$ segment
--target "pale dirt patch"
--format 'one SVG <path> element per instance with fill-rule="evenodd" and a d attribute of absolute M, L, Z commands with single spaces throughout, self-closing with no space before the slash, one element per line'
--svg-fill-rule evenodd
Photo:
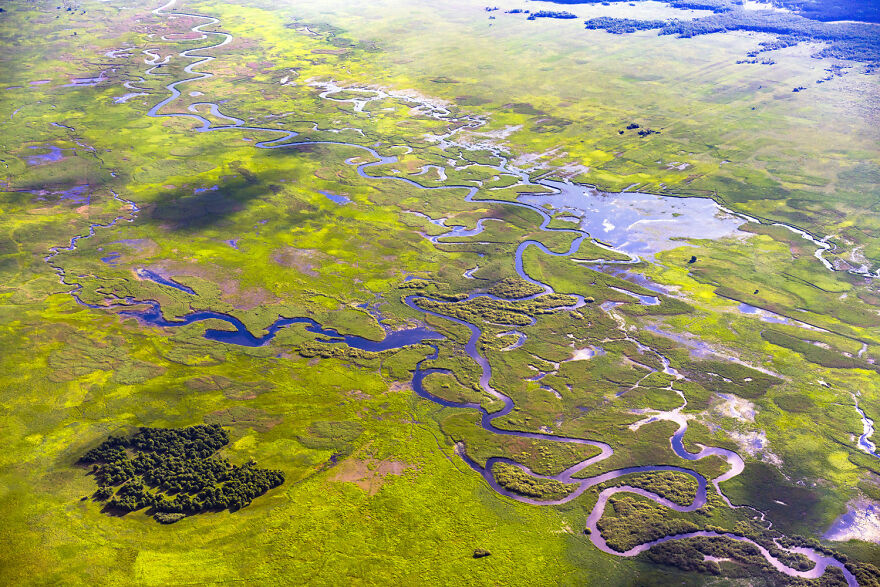
<path fill-rule="evenodd" d="M 584 165 L 579 163 L 570 162 L 557 167 L 550 167 L 556 174 L 570 179 L 582 175 L 587 175 L 590 171 L 590 167 Z"/>
<path fill-rule="evenodd" d="M 165 277 L 173 278 L 181 276 L 191 276 L 214 282 L 223 294 L 225 301 L 231 304 L 237 309 L 250 310 L 260 306 L 279 303 L 281 300 L 269 291 L 261 287 L 241 288 L 239 281 L 233 278 L 223 278 L 228 275 L 228 271 L 215 265 L 193 265 L 181 263 L 164 261 L 147 267 Z"/>
<path fill-rule="evenodd" d="M 360 400 L 367 400 L 372 398 L 372 396 L 366 393 L 361 390 L 351 390 L 345 393 L 346 396 L 354 398 Z"/>
<path fill-rule="evenodd" d="M 713 411 L 725 417 L 729 417 L 744 422 L 755 422 L 756 409 L 755 405 L 749 401 L 732 394 L 717 394 L 716 396 L 718 403 L 713 407 Z"/>
<path fill-rule="evenodd" d="M 562 521 L 559 529 L 549 531 L 553 534 L 576 534 L 575 530 L 570 526 L 568 522 Z"/>
<path fill-rule="evenodd" d="M 559 148 L 553 148 L 540 153 L 527 153 L 520 155 L 510 162 L 517 168 L 522 168 L 526 166 L 533 166 L 542 160 L 546 160 L 558 156 Z"/>
<path fill-rule="evenodd" d="M 763 461 L 778 467 L 782 465 L 781 459 L 770 450 L 765 431 L 756 431 L 740 432 L 734 431 L 728 432 L 731 439 L 736 442 L 740 449 L 751 456 L 760 458 Z"/>
<path fill-rule="evenodd" d="M 38 208 L 33 208 L 28 210 L 27 213 L 33 215 L 54 215 L 58 213 L 58 211 L 52 208 L 48 207 L 42 207 Z"/>
<path fill-rule="evenodd" d="M 121 244 L 132 250 L 139 255 L 148 258 L 156 255 L 159 251 L 159 245 L 154 240 L 147 238 L 141 239 L 126 239 L 112 242 L 111 244 Z"/>
<path fill-rule="evenodd" d="M 401 461 L 387 460 L 381 460 L 371 459 L 349 459 L 344 461 L 335 468 L 335 475 L 329 480 L 337 482 L 352 482 L 370 495 L 375 495 L 390 475 L 400 476 L 408 469 L 413 468 L 413 465 Z"/>
<path fill-rule="evenodd" d="M 314 265 L 308 262 L 320 253 L 318 251 L 309 249 L 299 249 L 292 247 L 286 247 L 272 252 L 272 260 L 276 263 L 283 266 L 293 268 L 302 273 L 311 277 L 317 277 L 318 273 L 313 269 Z"/>
<path fill-rule="evenodd" d="M 179 276 L 188 276 L 197 277 L 209 281 L 217 281 L 218 275 L 222 275 L 223 270 L 218 267 L 204 264 L 190 264 L 178 261 L 167 261 L 163 260 L 162 262 L 146 266 L 146 268 L 159 274 L 167 278 L 173 278 Z M 176 253 L 176 248 L 171 252 Z"/>
<path fill-rule="evenodd" d="M 591 346 L 581 349 L 575 349 L 573 353 L 571 358 L 566 362 L 586 360 L 592 359 L 597 354 L 595 349 Z"/>
<path fill-rule="evenodd" d="M 835 521 L 823 537 L 828 540 L 837 541 L 860 540 L 869 542 L 880 543 L 880 503 L 866 498 L 859 498 L 848 503 L 849 510 Z"/>
<path fill-rule="evenodd" d="M 230 279 L 217 283 L 220 289 L 226 297 L 237 309 L 250 310 L 260 306 L 279 303 L 281 300 L 269 291 L 261 287 L 253 287 L 241 289 L 238 280 Z"/>
<path fill-rule="evenodd" d="M 407 391 L 408 392 L 412 391 L 412 385 L 408 382 L 394 382 L 389 388 L 389 393 L 395 393 L 403 391 Z"/>
<path fill-rule="evenodd" d="M 474 131 L 467 132 L 468 135 L 485 138 L 496 139 L 505 139 L 509 137 L 514 133 L 522 129 L 524 125 L 508 125 L 503 128 L 489 131 L 476 132 Z"/>

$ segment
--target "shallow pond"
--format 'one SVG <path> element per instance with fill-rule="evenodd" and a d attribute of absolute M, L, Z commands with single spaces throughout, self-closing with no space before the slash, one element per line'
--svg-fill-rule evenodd
<path fill-rule="evenodd" d="M 686 245 L 682 239 L 714 239 L 744 235 L 738 229 L 746 220 L 724 211 L 713 200 L 706 198 L 662 196 L 642 193 L 605 193 L 585 186 L 549 181 L 541 183 L 561 191 L 556 194 L 524 194 L 519 196 L 519 201 L 538 207 L 548 206 L 580 219 L 579 226 L 593 237 L 629 254 L 649 258 L 657 252 Z"/>
<path fill-rule="evenodd" d="M 880 543 L 880 503 L 864 499 L 859 499 L 850 503 L 848 511 L 839 517 L 835 521 L 823 536 L 825 540 L 844 541 L 855 539 L 871 542 Z"/>

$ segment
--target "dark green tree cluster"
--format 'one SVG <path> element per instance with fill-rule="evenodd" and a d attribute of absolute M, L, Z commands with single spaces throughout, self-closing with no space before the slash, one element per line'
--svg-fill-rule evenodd
<path fill-rule="evenodd" d="M 571 306 L 577 303 L 576 298 L 562 294 L 548 294 L 537 298 L 526 301 L 513 301 L 492 299 L 488 297 L 479 297 L 466 301 L 454 303 L 444 303 L 428 298 L 419 298 L 416 302 L 419 307 L 471 322 L 483 321 L 498 324 L 517 326 L 531 325 L 536 315 L 555 313 L 561 307 Z"/>
<path fill-rule="evenodd" d="M 604 16 L 590 19 L 585 21 L 585 28 L 589 30 L 602 30 L 614 34 L 628 34 L 643 30 L 659 29 L 665 27 L 668 21 L 660 20 L 645 20 L 626 18 L 617 18 Z M 638 128 L 637 124 L 632 128 Z"/>
<path fill-rule="evenodd" d="M 157 520 L 167 523 L 181 519 L 185 515 L 228 509 L 234 511 L 250 504 L 252 500 L 285 482 L 282 471 L 257 468 L 251 464 L 240 466 L 230 464 L 225 458 L 213 454 L 228 443 L 230 438 L 219 425 L 204 425 L 180 429 L 143 428 L 129 437 L 111 437 L 99 446 L 89 451 L 80 460 L 80 464 L 92 464 L 92 472 L 99 487 L 94 496 L 95 500 L 106 502 L 107 509 L 126 512 L 149 508 L 155 513 Z"/>
<path fill-rule="evenodd" d="M 640 20 L 603 17 L 585 20 L 586 29 L 600 29 L 616 34 L 630 33 L 639 30 L 657 29 L 660 35 L 673 35 L 683 38 L 739 30 L 775 34 L 783 37 L 780 46 L 788 46 L 802 42 L 825 42 L 828 46 L 816 53 L 816 57 L 846 59 L 874 63 L 880 61 L 880 36 L 876 26 L 859 22 L 823 22 L 788 13 L 776 13 L 737 9 L 690 20 Z"/>
<path fill-rule="evenodd" d="M 804 587 L 808 585 L 824 587 L 843 587 L 848 585 L 843 574 L 837 567 L 828 567 L 822 576 L 814 581 L 784 575 L 775 570 L 752 544 L 736 541 L 723 537 L 697 537 L 658 544 L 643 555 L 648 560 L 652 562 L 676 567 L 682 570 L 724 575 L 744 579 L 750 576 L 760 577 L 768 584 L 790 587 Z M 729 565 L 724 570 L 712 559 L 707 560 L 706 556 L 722 559 L 728 559 L 737 565 Z M 863 578 L 856 574 L 860 585 L 875 585 L 866 574 L 867 582 L 863 582 Z M 862 569 L 854 569 L 847 565 L 850 572 L 859 573 Z M 802 566 L 813 568 L 811 564 Z"/>
<path fill-rule="evenodd" d="M 785 8 L 796 14 L 811 20 L 824 21 L 845 21 L 880 22 L 880 5 L 874 0 L 767 0 L 768 4 Z M 740 9 L 742 0 L 665 0 L 666 4 L 678 9 L 711 10 L 717 13 L 724 13 Z M 567 5 L 578 4 L 608 4 L 614 2 L 624 2 L 631 3 L 633 0 L 548 0 L 554 3 Z"/>
<path fill-rule="evenodd" d="M 795 535 L 793 536 L 785 536 L 776 539 L 776 543 L 787 548 L 804 547 L 813 549 L 821 554 L 835 558 L 842 563 L 856 578 L 860 586 L 867 587 L 880 587 L 880 569 L 873 563 L 851 560 L 844 554 L 836 551 L 820 543 L 816 538 Z"/>
<path fill-rule="evenodd" d="M 788 584 L 787 577 L 776 572 L 755 546 L 749 543 L 736 541 L 723 537 L 697 537 L 658 544 L 646 553 L 646 558 L 655 563 L 678 567 L 683 570 L 715 574 L 721 574 L 721 569 L 717 562 L 710 559 L 706 561 L 707 556 L 734 561 L 744 566 L 739 569 L 747 575 L 764 576 L 773 584 Z"/>
<path fill-rule="evenodd" d="M 538 18 L 545 18 L 568 19 L 574 19 L 578 17 L 576 15 L 566 11 L 548 11 L 543 10 L 534 12 L 529 15 L 528 20 L 534 20 Z"/>
<path fill-rule="evenodd" d="M 836 21 L 847 20 L 880 23 L 880 5 L 874 0 L 773 0 L 774 5 L 781 6 L 813 20 L 830 21 Z"/>
<path fill-rule="evenodd" d="M 724 12 L 732 9 L 739 0 L 665 0 L 665 3 L 675 8 L 683 9 L 706 10 L 711 10 L 715 12 Z M 559 4 L 571 5 L 576 4 L 602 4 L 606 5 L 613 2 L 630 3 L 634 0 L 548 0 L 554 3 Z"/>

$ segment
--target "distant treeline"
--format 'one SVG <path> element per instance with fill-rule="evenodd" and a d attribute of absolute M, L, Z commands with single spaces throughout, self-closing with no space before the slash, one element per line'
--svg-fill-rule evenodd
<path fill-rule="evenodd" d="M 642 30 L 661 29 L 669 24 L 669 21 L 657 20 L 642 20 L 625 18 L 603 17 L 599 17 L 585 21 L 586 28 L 593 30 L 604 30 L 610 33 L 617 34 L 627 34 Z"/>
<path fill-rule="evenodd" d="M 538 18 L 574 19 L 578 17 L 576 15 L 566 11 L 549 11 L 543 10 L 532 12 L 527 9 L 513 9 L 505 11 L 505 14 L 529 14 L 527 20 L 534 20 Z M 496 7 L 488 7 L 484 10 L 490 12 L 498 10 Z"/>
<path fill-rule="evenodd" d="M 660 0 L 671 6 L 680 9 L 710 10 L 721 12 L 730 10 L 735 6 L 731 0 Z M 623 2 L 630 3 L 634 0 L 547 0 L 548 2 L 571 5 L 578 4 L 608 4 L 611 2 Z"/>
<path fill-rule="evenodd" d="M 242 466 L 231 465 L 225 458 L 213 456 L 215 452 L 230 442 L 227 434 L 218 424 L 180 429 L 142 428 L 130 437 L 111 437 L 96 448 L 91 450 L 80 459 L 81 464 L 92 464 L 92 473 L 99 486 L 94 495 L 95 500 L 106 502 L 107 509 L 127 512 L 150 508 L 160 522 L 174 522 L 187 515 L 206 511 L 237 510 L 249 504 L 253 499 L 284 482 L 284 476 L 281 471 L 258 468 L 249 464 Z"/>
<path fill-rule="evenodd" d="M 771 0 L 775 6 L 786 8 L 803 16 L 814 20 L 827 21 L 850 20 L 880 23 L 880 4 L 875 0 Z"/>
<path fill-rule="evenodd" d="M 835 21 L 850 20 L 876 23 L 880 22 L 880 3 L 875 0 L 765 0 L 765 2 L 779 8 L 784 8 L 809 19 L 819 21 Z M 739 10 L 742 5 L 742 0 L 660 0 L 673 7 L 681 9 L 711 10 L 717 13 Z M 635 0 L 546 0 L 553 3 L 569 5 L 578 4 L 608 4 L 612 2 L 625 2 L 629 3 Z"/>
<path fill-rule="evenodd" d="M 534 20 L 538 18 L 545 18 L 568 19 L 574 19 L 578 17 L 576 15 L 566 11 L 543 11 L 539 11 L 531 13 L 527 20 Z"/>
<path fill-rule="evenodd" d="M 596 18 L 585 21 L 586 29 L 599 29 L 618 34 L 630 33 L 639 30 L 657 29 L 660 35 L 676 35 L 683 38 L 715 33 L 741 30 L 776 34 L 781 36 L 780 46 L 787 46 L 804 41 L 821 41 L 829 44 L 816 56 L 862 61 L 871 63 L 880 62 L 880 28 L 862 23 L 832 23 L 815 21 L 794 14 L 762 11 L 758 12 L 739 9 L 692 20 L 640 20 L 605 17 Z"/>

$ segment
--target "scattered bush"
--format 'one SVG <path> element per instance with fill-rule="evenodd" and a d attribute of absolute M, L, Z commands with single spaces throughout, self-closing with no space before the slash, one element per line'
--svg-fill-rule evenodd
<path fill-rule="evenodd" d="M 608 500 L 614 515 L 606 509 L 605 515 L 598 521 L 597 527 L 609 547 L 619 552 L 624 552 L 638 545 L 667 536 L 695 531 L 700 528 L 691 521 L 669 516 L 667 508 L 628 495 L 623 497 L 615 496 Z"/>
<path fill-rule="evenodd" d="M 492 468 L 492 473 L 497 483 L 502 487 L 514 493 L 528 497 L 548 501 L 561 499 L 567 496 L 576 489 L 577 484 L 564 484 L 556 480 L 536 478 L 517 467 L 508 463 L 498 462 Z"/>
<path fill-rule="evenodd" d="M 487 293 L 503 298 L 514 299 L 520 299 L 543 292 L 545 290 L 540 286 L 515 277 L 510 277 L 502 280 L 497 283 L 490 288 Z"/>
<path fill-rule="evenodd" d="M 649 491 L 682 506 L 687 506 L 693 503 L 696 497 L 698 486 L 697 480 L 690 475 L 674 471 L 657 471 L 653 472 L 635 474 L 616 479 L 605 484 L 608 487 L 628 486 Z"/>
<path fill-rule="evenodd" d="M 154 515 L 154 519 L 159 522 L 165 524 L 171 524 L 176 522 L 184 518 L 186 514 L 180 513 L 174 513 L 158 512 Z"/>

